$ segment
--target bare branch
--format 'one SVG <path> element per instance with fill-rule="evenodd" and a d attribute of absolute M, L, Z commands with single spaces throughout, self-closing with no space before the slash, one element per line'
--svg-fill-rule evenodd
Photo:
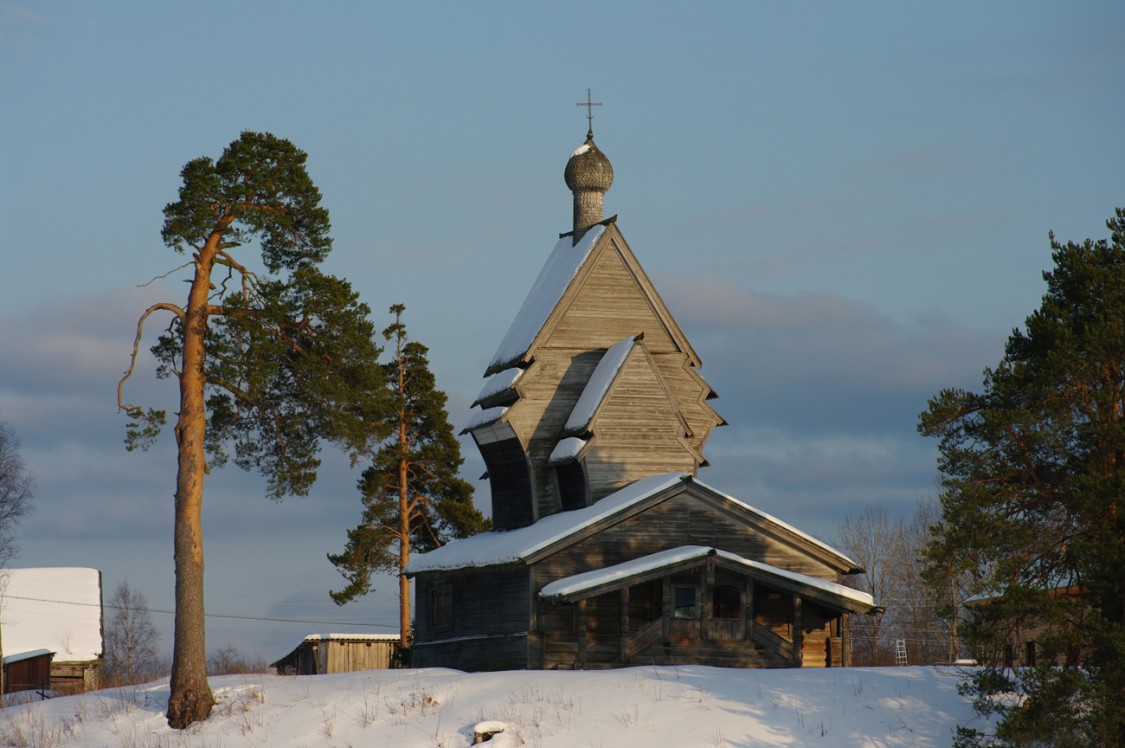
<path fill-rule="evenodd" d="M 137 325 L 137 330 L 130 358 L 129 366 L 119 381 L 117 390 L 118 408 L 129 412 L 135 412 L 140 410 L 139 406 L 123 402 L 123 388 L 125 383 L 132 375 L 134 371 L 145 321 L 152 314 L 157 311 L 167 311 L 173 313 L 183 322 L 186 316 L 184 310 L 176 304 L 162 302 L 151 306 L 139 318 Z"/>
<path fill-rule="evenodd" d="M 233 272 L 237 272 L 241 278 L 242 291 L 244 300 L 248 300 L 251 295 L 251 291 L 257 287 L 258 276 L 236 261 L 229 253 L 222 249 L 216 254 L 216 264 L 223 265 Z"/>
<path fill-rule="evenodd" d="M 144 283 L 139 284 L 138 287 L 145 287 L 153 283 L 157 280 L 165 278 L 192 265 L 192 262 L 187 262 L 161 275 L 156 276 Z"/>

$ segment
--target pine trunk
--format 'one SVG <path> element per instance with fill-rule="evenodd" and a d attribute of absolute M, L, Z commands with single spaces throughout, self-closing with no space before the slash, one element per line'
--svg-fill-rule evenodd
<path fill-rule="evenodd" d="M 399 515 L 400 519 L 399 538 L 399 565 L 400 633 L 402 646 L 409 646 L 411 634 L 411 610 L 410 581 L 403 571 L 410 562 L 411 523 L 411 510 L 409 502 L 409 477 L 407 453 L 407 428 L 405 412 L 400 412 L 399 435 L 401 451 L 399 462 Z M 405 385 L 402 368 L 400 364 L 400 393 Z"/>
<path fill-rule="evenodd" d="M 175 591 L 174 645 L 167 719 L 171 727 L 181 729 L 210 715 L 214 700 L 207 680 L 204 603 L 204 566 L 201 519 L 205 458 L 206 415 L 204 393 L 204 343 L 207 332 L 207 311 L 211 268 L 219 237 L 215 233 L 195 259 L 196 271 L 189 297 L 183 328 L 183 369 L 180 375 L 180 409 L 176 430 L 178 461 L 174 537 Z"/>

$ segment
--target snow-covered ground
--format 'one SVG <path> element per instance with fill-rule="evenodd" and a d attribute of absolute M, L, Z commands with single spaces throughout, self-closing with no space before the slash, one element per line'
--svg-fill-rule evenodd
<path fill-rule="evenodd" d="M 218 703 L 210 719 L 180 733 L 167 727 L 163 714 L 168 695 L 167 681 L 10 707 L 0 711 L 0 744 L 19 746 L 125 746 L 132 748 L 263 746 L 274 748 L 314 746 L 377 746 L 391 748 L 458 748 L 472 744 L 475 725 L 505 729 L 485 745 L 501 748 L 516 746 L 638 748 L 788 746 L 947 746 L 957 723 L 978 725 L 966 700 L 957 694 L 958 669 L 941 667 L 859 668 L 803 670 L 739 670 L 686 666 L 682 667 L 640 667 L 610 671 L 526 671 L 470 674 L 442 669 L 375 671 L 319 676 L 224 676 L 211 679 Z"/>

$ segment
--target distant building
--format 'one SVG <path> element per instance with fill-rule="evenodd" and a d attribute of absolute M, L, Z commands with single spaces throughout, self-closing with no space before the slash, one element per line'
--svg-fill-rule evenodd
<path fill-rule="evenodd" d="M 592 131 L 566 164 L 565 180 L 573 195 L 573 229 L 560 237 L 490 364 L 468 428 L 488 466 L 494 530 L 415 556 L 406 571 L 416 582 L 414 665 L 467 669 L 612 667 L 643 663 L 693 663 L 739 667 L 832 666 L 846 664 L 847 616 L 877 610 L 871 596 L 842 585 L 842 576 L 863 571 L 850 558 L 795 528 L 697 480 L 706 439 L 724 421 L 708 403 L 716 395 L 698 372 L 699 358 L 619 230 L 615 217 L 603 220 L 603 197 L 613 182 L 613 167 L 594 143 Z"/>
<path fill-rule="evenodd" d="M 974 656 L 979 662 L 995 667 L 1031 667 L 1051 660 L 1043 660 L 1042 640 L 1074 626 L 1079 626 L 1089 610 L 1082 602 L 1081 587 L 1061 582 L 1056 584 L 1046 582 L 1039 591 L 1044 605 L 1061 606 L 1072 614 L 1052 625 L 1038 612 L 1044 609 L 1038 606 L 1033 613 L 1021 616 L 1017 615 L 992 621 L 991 626 L 994 639 L 988 643 L 978 643 Z M 987 590 L 966 599 L 965 604 L 972 613 L 988 614 L 986 608 L 1004 596 L 1004 591 Z M 1089 653 L 1080 648 L 1056 654 L 1052 664 L 1080 666 Z"/>
<path fill-rule="evenodd" d="M 397 667 L 401 637 L 397 634 L 336 634 L 314 634 L 307 636 L 288 654 L 271 664 L 280 675 L 311 675 L 349 672 L 376 669 L 388 669 Z"/>
<path fill-rule="evenodd" d="M 99 673 L 104 653 L 101 574 L 97 569 L 61 567 L 0 570 L 0 637 L 6 670 L 12 657 L 19 661 L 21 654 L 46 650 L 54 655 L 50 658 L 50 690 L 63 694 L 73 694 L 98 689 Z"/>

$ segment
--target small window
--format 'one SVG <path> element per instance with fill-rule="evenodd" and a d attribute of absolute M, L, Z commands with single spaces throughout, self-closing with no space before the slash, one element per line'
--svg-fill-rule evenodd
<path fill-rule="evenodd" d="M 1030 641 L 1026 643 L 1026 650 L 1025 665 L 1029 667 L 1034 667 L 1036 664 L 1036 642 Z"/>
<path fill-rule="evenodd" d="M 430 589 L 430 624 L 434 627 L 442 627 L 451 626 L 453 622 L 452 588 L 450 584 L 440 584 Z"/>
<path fill-rule="evenodd" d="M 712 618 L 737 619 L 741 614 L 741 592 L 737 586 L 726 584 L 721 584 L 714 587 L 712 591 Z"/>
<path fill-rule="evenodd" d="M 696 587 L 676 587 L 674 590 L 674 617 L 679 618 L 694 618 L 698 617 L 696 611 Z"/>
<path fill-rule="evenodd" d="M 556 477 L 563 511 L 585 508 L 588 504 L 586 477 L 582 465 L 576 461 L 567 464 L 556 466 Z"/>

